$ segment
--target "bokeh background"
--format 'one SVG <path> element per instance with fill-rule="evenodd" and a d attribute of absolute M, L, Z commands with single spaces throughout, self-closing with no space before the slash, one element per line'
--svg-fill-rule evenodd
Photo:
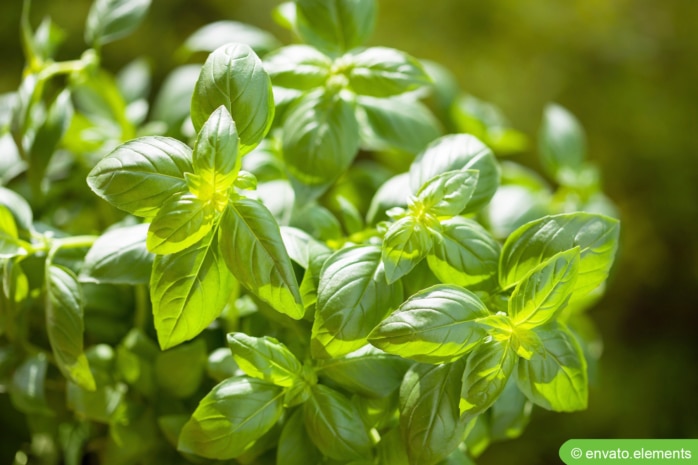
<path fill-rule="evenodd" d="M 605 342 L 598 383 L 593 387 L 588 411 L 571 414 L 553 414 L 536 409 L 532 423 L 520 439 L 493 446 L 478 460 L 480 465 L 558 463 L 557 450 L 569 438 L 698 438 L 698 142 L 698 2 L 689 0 L 448 0 L 379 0 L 380 14 L 371 44 L 397 47 L 417 57 L 442 63 L 454 73 L 462 90 L 501 107 L 514 126 L 535 138 L 544 105 L 554 100 L 574 112 L 586 129 L 591 159 L 601 168 L 604 189 L 618 206 L 622 221 L 621 248 L 606 297 L 591 312 Z M 149 15 L 134 35 L 104 47 L 106 67 L 116 71 L 135 57 L 147 55 L 155 72 L 154 88 L 176 64 L 175 51 L 189 34 L 208 22 L 224 19 L 244 21 L 269 30 L 286 43 L 292 37 L 271 21 L 271 9 L 280 2 L 273 0 L 154 0 Z M 60 56 L 73 59 L 83 51 L 82 31 L 90 0 L 34 0 L 31 20 L 35 26 L 47 14 L 69 34 Z M 0 5 L 0 93 L 14 90 L 20 82 L 22 60 L 18 28 L 21 0 L 4 0 Z M 523 153 L 520 161 L 529 162 L 534 158 Z"/>

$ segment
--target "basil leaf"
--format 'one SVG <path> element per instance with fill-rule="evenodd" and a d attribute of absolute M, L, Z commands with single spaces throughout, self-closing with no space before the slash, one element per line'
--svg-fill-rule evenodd
<path fill-rule="evenodd" d="M 125 406 L 124 398 L 128 388 L 126 384 L 116 381 L 115 376 L 117 372 L 115 352 L 111 346 L 104 344 L 89 347 L 85 352 L 85 356 L 88 361 L 93 374 L 96 389 L 88 390 L 70 380 L 66 384 L 66 402 L 68 407 L 81 417 L 101 423 L 108 424 L 124 412 Z"/>
<path fill-rule="evenodd" d="M 483 412 L 495 402 L 503 391 L 510 376 L 513 371 L 518 358 L 512 347 L 509 339 L 504 340 L 490 339 L 477 346 L 468 357 L 467 362 L 462 378 L 462 387 L 460 397 L 460 412 L 470 418 Z"/>
<path fill-rule="evenodd" d="M 48 361 L 45 353 L 39 351 L 39 353 L 26 359 L 12 374 L 12 380 L 9 389 L 10 399 L 14 407 L 21 412 L 28 414 L 53 415 L 48 403 L 45 390 L 46 378 L 48 367 Z"/>
<path fill-rule="evenodd" d="M 280 43 L 272 34 L 268 32 L 248 24 L 227 20 L 222 20 L 207 24 L 198 29 L 188 37 L 182 46 L 182 50 L 189 54 L 197 52 L 211 52 L 218 48 L 232 42 L 248 44 L 257 54 L 262 55 L 279 47 Z"/>
<path fill-rule="evenodd" d="M 223 215 L 220 226 L 219 241 L 223 257 L 229 269 L 243 285 L 276 310 L 295 319 L 303 318 L 304 310 L 293 268 L 281 238 L 278 225 L 272 215 L 260 202 L 245 198 L 239 198 L 229 204 Z"/>
<path fill-rule="evenodd" d="M 191 148 L 176 139 L 156 136 L 147 136 L 122 144 L 97 164 L 88 175 L 87 182 L 91 189 L 99 196 L 118 208 L 137 216 L 153 216 L 172 194 L 183 192 L 187 189 L 184 173 L 193 171 L 191 160 Z"/>
<path fill-rule="evenodd" d="M 240 377 L 225 380 L 214 387 L 200 402 L 189 421 L 183 427 L 179 437 L 178 450 L 185 453 L 195 454 L 209 459 L 228 460 L 242 455 L 253 443 L 274 426 L 283 412 L 283 390 L 279 387 L 254 378 Z"/>
<path fill-rule="evenodd" d="M 549 410 L 565 412 L 581 410 L 587 408 L 588 394 L 588 384 L 587 363 L 577 340 L 565 326 L 557 324 L 532 329 L 544 344 L 542 350 L 536 351 L 530 360 L 520 359 L 517 374 L 517 383 L 520 390 L 534 403 Z"/>
<path fill-rule="evenodd" d="M 159 387 L 168 394 L 180 399 L 185 399 L 191 396 L 197 391 L 203 380 L 207 355 L 206 342 L 202 339 L 197 339 L 189 343 L 180 345 L 157 354 L 154 365 L 155 374 Z M 181 369 L 187 367 L 185 371 Z"/>
<path fill-rule="evenodd" d="M 619 220 L 596 214 L 578 212 L 548 216 L 528 223 L 519 228 L 508 237 L 502 249 L 499 266 L 499 280 L 502 288 L 507 289 L 517 284 L 534 268 L 558 253 L 579 247 L 580 251 L 579 269 L 576 286 L 571 301 L 582 297 L 600 285 L 606 280 L 616 252 L 619 234 Z"/>
<path fill-rule="evenodd" d="M 376 0 L 295 0 L 296 7 L 295 22 L 296 31 L 305 42 L 327 53 L 334 54 L 341 53 L 356 47 L 365 42 L 372 32 L 375 24 L 376 14 Z"/>
<path fill-rule="evenodd" d="M 180 194 L 174 194 L 160 209 L 150 224 L 147 235 L 146 244 L 149 251 L 156 254 L 172 254 L 182 251 L 196 243 L 208 234 L 213 226 L 215 210 L 211 204 L 204 202 L 191 193 L 187 192 Z"/>
<path fill-rule="evenodd" d="M 331 59 L 313 47 L 305 45 L 290 45 L 276 51 L 264 57 L 264 66 L 271 78 L 273 85 L 291 89 L 306 90 L 324 86 L 330 75 L 332 64 Z"/>
<path fill-rule="evenodd" d="M 282 239 L 285 247 L 291 259 L 307 270 L 318 257 L 328 258 L 333 251 L 323 243 L 317 240 L 303 230 L 297 228 L 285 226 L 281 226 L 280 229 Z"/>
<path fill-rule="evenodd" d="M 449 456 L 462 440 L 467 421 L 460 415 L 458 404 L 461 387 L 461 377 L 464 367 L 464 360 L 448 364 L 436 365 L 415 364 L 406 374 L 400 390 L 400 426 L 410 465 L 434 465 Z"/>
<path fill-rule="evenodd" d="M 55 356 L 58 367 L 64 376 L 90 392 L 95 390 L 95 381 L 91 372 L 89 364 L 84 352 L 84 309 L 83 296 L 77 279 L 69 269 L 55 265 L 50 265 L 46 270 L 46 326 L 51 347 Z"/>
<path fill-rule="evenodd" d="M 517 386 L 516 377 L 510 376 L 503 390 L 491 408 L 490 413 L 490 434 L 493 441 L 512 439 L 518 437 L 522 434 L 530 419 L 532 407 L 532 403 L 527 399 Z"/>
<path fill-rule="evenodd" d="M 440 240 L 435 240 L 431 251 L 427 257 L 427 262 L 430 269 L 441 282 L 466 287 L 472 289 L 493 289 L 496 285 L 496 279 L 500 248 L 499 243 L 477 222 L 460 216 L 456 216 L 441 222 Z"/>
<path fill-rule="evenodd" d="M 414 204 L 421 206 L 428 212 L 437 216 L 454 216 L 460 214 L 465 208 L 472 197 L 476 189 L 479 172 L 475 170 L 458 170 L 456 171 L 448 171 L 428 180 L 419 190 Z"/>
<path fill-rule="evenodd" d="M 87 19 L 85 33 L 85 39 L 87 43 L 97 48 L 103 45 L 128 35 L 136 29 L 145 16 L 151 3 L 151 0 L 95 0 L 90 9 Z"/>
<path fill-rule="evenodd" d="M 231 43 L 221 46 L 209 55 L 201 70 L 199 77 L 196 83 L 191 103 L 191 118 L 195 129 L 199 131 L 215 110 L 222 105 L 226 107 L 236 124 L 240 141 L 239 150 L 240 157 L 247 154 L 260 143 L 270 129 L 274 115 L 274 104 L 270 79 L 264 69 L 261 61 L 248 45 Z"/>
<path fill-rule="evenodd" d="M 238 155 L 238 137 L 236 125 L 226 107 L 221 105 L 211 115 L 201 129 L 197 137 L 193 153 L 193 165 L 194 173 L 201 177 L 205 183 L 214 192 L 203 195 L 199 194 L 200 199 L 206 201 L 213 198 L 213 193 L 223 193 L 223 204 L 227 199 L 226 192 L 233 184 L 241 167 L 241 161 Z"/>
<path fill-rule="evenodd" d="M 66 132 L 73 116 L 74 110 L 69 89 L 64 89 L 54 100 L 48 110 L 45 119 L 37 129 L 29 150 L 27 154 L 30 168 L 27 172 L 27 178 L 34 192 L 41 192 L 43 179 L 52 157 L 60 141 Z"/>
<path fill-rule="evenodd" d="M 271 337 L 253 337 L 240 332 L 227 334 L 227 341 L 236 363 L 247 375 L 264 380 L 281 387 L 291 387 L 298 381 L 302 371 L 302 365 L 294 355 L 289 351 L 287 347 L 276 339 Z"/>
<path fill-rule="evenodd" d="M 420 362 L 431 363 L 441 363 L 453 361 L 461 357 L 478 344 L 485 335 L 484 330 L 477 322 L 477 318 L 483 318 L 489 315 L 487 308 L 473 292 L 450 285 L 436 285 L 419 292 L 411 297 L 374 329 L 369 336 L 369 342 L 384 351 Z"/>
<path fill-rule="evenodd" d="M 415 159 L 409 170 L 410 184 L 413 192 L 417 192 L 427 181 L 442 173 L 455 170 L 479 170 L 477 186 L 468 204 L 467 212 L 474 212 L 487 204 L 499 187 L 500 169 L 492 151 L 480 141 L 471 135 L 463 134 L 455 134 L 441 137 L 433 142 Z"/>
<path fill-rule="evenodd" d="M 155 257 L 150 283 L 150 289 L 154 320 L 160 346 L 164 350 L 193 338 L 206 328 L 220 313 L 228 302 L 235 288 L 235 281 L 226 266 L 216 243 L 217 232 L 214 228 L 201 240 L 192 247 L 170 255 L 159 255 Z"/>
<path fill-rule="evenodd" d="M 378 463 L 382 465 L 404 465 L 409 463 L 409 459 L 407 455 L 406 447 L 401 437 L 400 429 L 394 428 L 386 432 L 381 434 L 381 440 L 377 446 Z"/>
<path fill-rule="evenodd" d="M 122 227 L 111 229 L 98 238 L 93 244 L 86 256 L 79 276 L 80 282 L 87 282 L 136 285 L 141 284 L 148 284 L 150 278 L 153 259 L 153 255 L 149 253 L 146 247 L 146 238 L 149 224 L 139 224 L 132 226 Z"/>
<path fill-rule="evenodd" d="M 395 149 L 415 154 L 425 149 L 428 144 L 442 134 L 441 124 L 424 104 L 416 100 L 405 98 L 376 98 L 358 95 L 356 116 L 359 122 L 361 140 L 363 145 L 372 150 L 380 150 Z"/>
<path fill-rule="evenodd" d="M 586 153 L 586 142 L 583 130 L 576 118 L 567 110 L 557 104 L 549 104 L 544 108 L 543 119 L 539 134 L 539 151 L 543 165 L 547 172 L 559 182 L 563 183 L 579 174 L 584 165 Z"/>
<path fill-rule="evenodd" d="M 288 419 L 284 425 L 279 438 L 276 453 L 276 463 L 287 465 L 305 465 L 321 463 L 321 454 L 313 443 L 305 427 L 303 409 L 297 409 Z"/>
<path fill-rule="evenodd" d="M 4 206 L 13 216 L 18 234 L 23 234 L 33 230 L 33 213 L 31 207 L 24 198 L 13 191 L 4 187 L 0 186 L 0 206 Z M 4 220 L 4 222 L 9 222 L 9 220 Z"/>
<path fill-rule="evenodd" d="M 303 407 L 306 428 L 310 438 L 321 453 L 330 458 L 341 461 L 369 459 L 371 455 L 372 446 L 369 435 L 356 407 L 343 395 L 323 385 L 318 384 L 312 387 L 312 394 Z"/>
<path fill-rule="evenodd" d="M 310 186 L 324 185 L 337 179 L 350 166 L 359 149 L 358 126 L 354 112 L 354 104 L 346 100 L 339 95 L 330 93 L 321 89 L 306 94 L 286 112 L 282 135 L 283 154 L 289 174 L 301 183 Z"/>
<path fill-rule="evenodd" d="M 0 259 L 5 259 L 14 257 L 20 255 L 26 255 L 27 252 L 18 236 L 18 230 L 13 215 L 9 209 L 2 205 L 0 205 Z"/>
<path fill-rule="evenodd" d="M 382 258 L 388 283 L 393 283 L 408 273 L 420 262 L 425 258 L 431 249 L 433 244 L 432 234 L 427 225 L 412 215 L 408 215 L 392 224 L 384 236 L 382 250 Z"/>
<path fill-rule="evenodd" d="M 405 53 L 391 48 L 381 47 L 372 47 L 352 51 L 338 59 L 338 66 L 344 66 L 349 70 L 346 74 L 349 88 L 357 94 L 366 96 L 386 98 L 418 89 L 430 84 L 430 79 L 418 61 Z"/>
<path fill-rule="evenodd" d="M 318 362 L 317 369 L 318 376 L 327 378 L 347 391 L 368 397 L 386 397 L 398 389 L 406 371 L 410 367 L 410 362 L 367 345 L 360 349 L 345 356 L 328 360 L 322 360 Z"/>
<path fill-rule="evenodd" d="M 579 246 L 573 249 L 559 253 L 535 268 L 520 281 L 514 290 L 509 301 L 509 315 L 516 326 L 527 328 L 543 325 L 554 317 L 567 303 L 575 288 L 580 259 Z"/>
<path fill-rule="evenodd" d="M 391 208 L 396 207 L 406 207 L 407 205 L 410 192 L 409 177 L 408 173 L 402 173 L 391 178 L 380 187 L 375 194 L 371 202 L 367 215 L 368 223 L 375 224 L 388 218 L 385 212 Z"/>
<path fill-rule="evenodd" d="M 399 281 L 389 285 L 385 279 L 385 273 L 381 260 L 381 250 L 378 246 L 369 245 L 348 247 L 340 250 L 327 259 L 320 275 L 316 315 L 313 327 L 311 347 L 315 358 L 339 357 L 365 346 L 367 336 L 371 331 L 390 310 L 397 307 L 402 299 L 402 286 Z"/>
<path fill-rule="evenodd" d="M 191 64 L 176 67 L 165 77 L 155 98 L 150 115 L 151 121 L 163 122 L 167 127 L 166 136 L 182 136 L 182 127 L 184 123 L 190 116 L 191 101 L 195 85 L 199 77 L 201 66 Z"/>

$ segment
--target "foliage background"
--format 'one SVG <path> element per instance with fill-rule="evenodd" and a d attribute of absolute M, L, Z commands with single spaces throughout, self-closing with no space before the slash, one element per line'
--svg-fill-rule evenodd
<path fill-rule="evenodd" d="M 599 377 L 591 392 L 589 410 L 573 414 L 550 414 L 537 409 L 531 426 L 519 440 L 487 450 L 478 464 L 508 463 L 514 456 L 518 463 L 557 463 L 557 448 L 569 438 L 698 438 L 698 331 L 698 85 L 698 2 L 679 0 L 492 0 L 485 2 L 470 0 L 380 0 L 379 20 L 371 44 L 397 47 L 419 57 L 442 63 L 454 72 L 463 90 L 500 106 L 516 127 L 535 137 L 544 104 L 554 100 L 571 110 L 586 128 L 591 157 L 601 168 L 605 192 L 618 204 L 622 221 L 621 249 L 607 295 L 591 313 L 600 329 L 605 345 Z M 175 50 L 192 31 L 209 22 L 226 18 L 247 22 L 272 31 L 286 43 L 291 38 L 271 21 L 271 11 L 277 0 L 154 0 L 146 21 L 132 36 L 105 47 L 106 68 L 116 70 L 140 54 L 148 56 L 153 66 L 156 85 L 177 63 Z M 84 49 L 82 30 L 90 0 L 34 0 L 32 22 L 35 26 L 47 14 L 69 34 L 59 58 L 77 57 Z M 17 28 L 22 1 L 12 0 L 0 4 L 0 93 L 14 90 L 19 83 L 23 61 Z M 0 439 L 0 453 L 23 428 L 9 417 L 0 419 L 0 430 L 10 432 Z M 533 154 L 523 154 L 516 160 L 536 167 Z M 9 403 L 6 395 L 0 395 L 2 407 Z"/>

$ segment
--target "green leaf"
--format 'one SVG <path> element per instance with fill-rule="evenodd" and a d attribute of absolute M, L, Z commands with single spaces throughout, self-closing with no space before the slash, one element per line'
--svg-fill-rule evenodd
<path fill-rule="evenodd" d="M 64 89 L 53 101 L 44 120 L 37 130 L 27 154 L 30 168 L 27 172 L 28 179 L 34 192 L 41 192 L 43 179 L 50 161 L 60 141 L 66 132 L 72 119 L 74 110 L 71 101 L 71 95 L 69 89 Z"/>
<path fill-rule="evenodd" d="M 336 54 L 344 52 L 363 44 L 373 31 L 376 17 L 376 0 L 295 0 L 296 8 L 295 23 L 296 31 L 305 42 L 327 53 Z"/>
<path fill-rule="evenodd" d="M 4 206 L 11 213 L 19 233 L 22 233 L 32 231 L 33 227 L 33 213 L 31 207 L 23 197 L 11 190 L 0 186 L 0 206 Z M 6 224 L 10 221 L 6 219 L 2 222 Z"/>
<path fill-rule="evenodd" d="M 246 44 L 252 48 L 257 54 L 262 55 L 276 49 L 280 46 L 280 42 L 270 33 L 251 25 L 234 21 L 226 20 L 222 20 L 207 24 L 197 30 L 188 37 L 182 46 L 182 50 L 188 52 L 187 54 L 198 52 L 211 52 L 222 46 L 233 42 Z"/>
<path fill-rule="evenodd" d="M 530 419 L 532 404 L 518 388 L 515 377 L 511 376 L 497 400 L 492 406 L 490 418 L 490 433 L 492 441 L 498 441 L 516 438 L 520 436 L 523 432 Z"/>
<path fill-rule="evenodd" d="M 420 362 L 431 363 L 443 363 L 453 361 L 461 357 L 480 343 L 485 334 L 483 329 L 477 322 L 477 318 L 483 318 L 489 315 L 488 310 L 476 295 L 468 290 L 449 285 L 436 285 L 419 292 L 412 296 L 373 330 L 369 336 L 369 342 L 384 351 Z"/>
<path fill-rule="evenodd" d="M 455 134 L 441 137 L 433 142 L 415 159 L 409 170 L 410 184 L 413 192 L 417 192 L 427 181 L 442 173 L 455 170 L 478 170 L 479 172 L 476 189 L 468 204 L 467 212 L 474 212 L 487 204 L 494 194 L 499 186 L 500 168 L 491 150 L 475 137 L 465 134 Z"/>
<path fill-rule="evenodd" d="M 517 374 L 517 383 L 520 390 L 534 403 L 549 410 L 568 412 L 586 409 L 588 398 L 588 385 L 587 364 L 581 349 L 576 339 L 566 327 L 562 325 L 555 324 L 532 329 L 543 343 L 543 348 L 533 354 L 530 360 L 520 359 Z"/>
<path fill-rule="evenodd" d="M 163 255 L 176 253 L 186 249 L 199 241 L 209 233 L 214 226 L 215 208 L 211 203 L 203 201 L 190 192 L 175 194 L 166 201 L 151 222 L 148 230 L 146 242 L 147 247 L 150 252 Z"/>
<path fill-rule="evenodd" d="M 165 78 L 155 99 L 150 116 L 151 120 L 165 123 L 167 127 L 166 135 L 171 136 L 181 136 L 183 123 L 188 119 L 190 115 L 191 101 L 195 85 L 199 77 L 201 66 L 199 65 L 190 64 L 177 67 L 172 70 Z"/>
<path fill-rule="evenodd" d="M 583 297 L 605 281 L 614 259 L 618 243 L 619 231 L 619 223 L 616 219 L 596 214 L 578 212 L 544 217 L 521 226 L 508 237 L 502 249 L 499 266 L 499 280 L 502 288 L 507 289 L 517 284 L 534 268 L 559 253 L 576 247 L 580 247 L 580 257 L 577 281 L 571 301 Z"/>
<path fill-rule="evenodd" d="M 80 282 L 88 282 L 118 284 L 129 284 L 133 285 L 148 284 L 150 277 L 153 260 L 153 255 L 149 253 L 146 247 L 146 238 L 149 224 L 138 224 L 138 225 L 114 228 L 105 233 L 95 241 L 85 257 L 84 263 L 79 276 Z"/>
<path fill-rule="evenodd" d="M 402 300 L 402 286 L 399 281 L 392 284 L 387 284 L 381 258 L 381 248 L 372 245 L 347 247 L 336 252 L 326 261 L 321 273 L 318 291 L 317 310 L 313 327 L 311 347 L 315 358 L 339 357 L 365 346 L 367 336 L 391 309 L 396 308 Z"/>
<path fill-rule="evenodd" d="M 352 51 L 338 59 L 337 66 L 346 73 L 348 80 L 348 87 L 357 94 L 365 96 L 385 98 L 390 97 L 421 88 L 430 84 L 430 79 L 418 61 L 405 53 L 391 48 L 381 47 L 371 47 Z"/>
<path fill-rule="evenodd" d="M 586 142 L 583 130 L 576 118 L 567 110 L 557 104 L 550 104 L 545 107 L 543 119 L 539 134 L 539 151 L 545 170 L 560 182 L 579 174 L 584 165 L 586 153 Z"/>
<path fill-rule="evenodd" d="M 89 348 L 84 352 L 93 374 L 96 388 L 89 391 L 69 380 L 66 387 L 66 405 L 79 416 L 96 422 L 108 424 L 115 420 L 124 409 L 124 398 L 128 387 L 123 383 L 117 382 L 114 378 L 117 371 L 115 353 L 111 346 L 100 344 Z"/>
<path fill-rule="evenodd" d="M 45 353 L 41 352 L 33 356 L 29 357 L 14 371 L 9 389 L 10 398 L 14 407 L 25 414 L 53 415 L 46 398 L 46 376 L 48 368 L 48 361 Z"/>
<path fill-rule="evenodd" d="M 472 197 L 476 189 L 479 173 L 477 170 L 458 170 L 454 171 L 450 171 L 440 174 L 429 180 L 419 189 L 414 204 L 423 208 L 429 213 L 438 216 L 454 216 L 460 214 L 465 208 Z"/>
<path fill-rule="evenodd" d="M 248 375 L 282 387 L 290 387 L 299 381 L 302 371 L 302 365 L 286 346 L 274 338 L 266 336 L 262 337 L 253 337 L 240 332 L 227 334 L 227 341 L 237 365 Z"/>
<path fill-rule="evenodd" d="M 87 43 L 98 48 L 103 45 L 128 35 L 136 29 L 145 16 L 150 5 L 151 0 L 95 0 L 90 9 L 87 19 L 85 37 Z"/>
<path fill-rule="evenodd" d="M 406 447 L 401 437 L 401 431 L 397 428 L 393 428 L 384 433 L 381 433 L 381 440 L 377 446 L 378 463 L 382 465 L 404 465 L 410 462 L 406 451 Z"/>
<path fill-rule="evenodd" d="M 491 338 L 477 346 L 468 357 L 466 367 L 462 377 L 462 388 L 460 396 L 460 412 L 470 418 L 483 412 L 495 403 L 503 391 L 518 359 L 509 339 L 500 340 Z"/>
<path fill-rule="evenodd" d="M 402 173 L 389 179 L 383 183 L 374 195 L 367 213 L 367 221 L 371 224 L 375 224 L 382 220 L 389 219 L 385 212 L 394 207 L 407 207 L 408 199 L 410 194 L 409 173 Z"/>
<path fill-rule="evenodd" d="M 243 285 L 278 311 L 296 319 L 303 318 L 304 310 L 293 268 L 281 238 L 278 225 L 266 207 L 257 201 L 245 198 L 239 198 L 228 205 L 221 220 L 219 239 L 222 255 L 229 269 Z"/>
<path fill-rule="evenodd" d="M 240 377 L 228 379 L 215 386 L 200 402 L 189 421 L 184 426 L 179 437 L 178 450 L 185 453 L 194 454 L 210 459 L 227 460 L 240 456 L 258 439 L 273 427 L 283 412 L 283 390 L 279 387 L 254 378 Z"/>
<path fill-rule="evenodd" d="M 191 396 L 196 392 L 204 378 L 205 365 L 207 358 L 207 348 L 204 339 L 197 339 L 189 343 L 178 346 L 157 354 L 154 365 L 157 382 L 162 391 L 177 398 L 185 399 Z"/>
<path fill-rule="evenodd" d="M 155 256 L 150 284 L 154 321 L 160 347 L 164 350 L 193 338 L 206 328 L 221 312 L 228 302 L 235 287 L 235 281 L 226 266 L 217 245 L 215 229 L 193 246 L 175 254 Z"/>
<path fill-rule="evenodd" d="M 323 385 L 315 385 L 312 389 L 312 394 L 307 402 L 303 406 L 305 423 L 308 434 L 315 445 L 324 455 L 333 459 L 342 461 L 367 459 L 371 457 L 372 444 L 365 426 L 362 421 L 356 406 L 349 401 L 345 396 Z"/>
<path fill-rule="evenodd" d="M 434 465 L 449 456 L 462 440 L 466 425 L 466 421 L 460 414 L 458 405 L 464 362 L 458 361 L 450 364 L 434 365 L 416 364 L 406 374 L 400 390 L 400 427 L 404 443 L 406 447 L 410 465 Z"/>
<path fill-rule="evenodd" d="M 573 249 L 559 253 L 535 268 L 520 281 L 514 290 L 509 301 L 509 315 L 515 325 L 525 328 L 540 326 L 551 320 L 567 303 L 575 288 L 579 267 L 580 255 L 578 246 Z"/>
<path fill-rule="evenodd" d="M 321 457 L 320 453 L 313 443 L 306 429 L 304 421 L 304 417 L 302 409 L 297 409 L 288 419 L 284 425 L 279 438 L 276 454 L 276 463 L 287 465 L 306 465 L 320 463 Z"/>
<path fill-rule="evenodd" d="M 416 100 L 402 97 L 388 98 L 378 98 L 359 96 L 357 100 L 357 108 L 356 115 L 359 122 L 362 144 L 373 150 L 380 150 L 395 149 L 414 154 L 418 153 L 425 149 L 428 144 L 442 134 L 441 124 L 424 104 Z"/>
<path fill-rule="evenodd" d="M 327 378 L 342 388 L 350 392 L 364 396 L 376 398 L 388 396 L 398 389 L 406 371 L 410 367 L 410 362 L 382 351 L 374 347 L 368 345 L 356 351 L 342 357 L 319 361 L 317 365 L 318 376 Z"/>
<path fill-rule="evenodd" d="M 282 48 L 264 57 L 264 65 L 271 78 L 274 85 L 286 88 L 302 90 L 308 90 L 324 86 L 330 75 L 332 62 L 330 58 L 315 48 L 305 45 L 292 45 Z"/>
<path fill-rule="evenodd" d="M 87 182 L 91 189 L 98 195 L 113 205 L 136 216 L 153 216 L 166 200 L 174 194 L 184 192 L 187 188 L 184 173 L 193 171 L 191 160 L 192 152 L 188 146 L 176 139 L 154 136 L 147 136 L 127 142 L 118 147 L 95 166 L 88 175 Z"/>
<path fill-rule="evenodd" d="M 414 216 L 408 215 L 392 224 L 384 236 L 382 250 L 382 258 L 388 283 L 393 283 L 408 273 L 427 256 L 433 245 L 432 233 L 427 225 Z"/>
<path fill-rule="evenodd" d="M 240 140 L 239 151 L 240 156 L 247 154 L 260 143 L 270 129 L 274 116 L 274 105 L 271 82 L 259 58 L 248 45 L 232 43 L 220 47 L 210 54 L 203 66 L 195 87 L 191 103 L 191 118 L 196 130 L 199 131 L 215 110 L 222 105 L 227 108 L 237 127 Z"/>
<path fill-rule="evenodd" d="M 212 193 L 198 193 L 199 198 L 204 201 L 214 198 L 213 193 L 221 193 L 225 203 L 227 199 L 227 191 L 233 184 L 241 167 L 241 160 L 238 154 L 238 135 L 235 123 L 225 106 L 220 106 L 210 116 L 200 131 L 196 140 L 193 153 L 193 163 L 194 173 L 201 177 L 207 186 L 211 186 Z"/>
<path fill-rule="evenodd" d="M 466 287 L 470 289 L 491 289 L 495 287 L 500 248 L 499 243 L 476 221 L 458 216 L 441 222 L 441 232 L 439 240 L 435 240 L 431 251 L 427 257 L 427 262 L 430 269 L 441 282 Z"/>
<path fill-rule="evenodd" d="M 8 208 L 1 204 L 0 205 L 0 259 L 11 258 L 20 255 L 26 255 L 27 252 L 18 236 L 18 232 L 14 217 L 12 213 Z"/>
<path fill-rule="evenodd" d="M 359 147 L 358 126 L 354 112 L 354 104 L 335 94 L 319 90 L 305 95 L 286 112 L 282 135 L 283 154 L 289 174 L 302 183 L 311 186 L 324 185 L 333 181 L 346 171 L 356 156 Z"/>
<path fill-rule="evenodd" d="M 50 265 L 46 271 L 47 296 L 46 301 L 46 326 L 50 343 L 59 368 L 65 377 L 88 391 L 95 391 L 95 382 L 87 359 L 83 350 L 84 322 L 83 298 L 80 286 L 72 271 L 56 265 Z"/>

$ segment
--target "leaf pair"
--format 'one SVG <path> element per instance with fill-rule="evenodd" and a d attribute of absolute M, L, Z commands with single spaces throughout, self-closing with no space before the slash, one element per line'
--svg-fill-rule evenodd
<path fill-rule="evenodd" d="M 185 425 L 180 435 L 178 448 L 182 451 L 216 459 L 228 459 L 240 456 L 277 423 L 286 408 L 302 403 L 302 420 L 298 413 L 289 418 L 281 434 L 280 449 L 288 449 L 290 438 L 303 441 L 312 449 L 304 451 L 304 457 L 316 447 L 324 455 L 337 460 L 370 458 L 372 444 L 356 408 L 345 396 L 325 386 L 317 385 L 314 372 L 303 366 L 284 345 L 270 337 L 254 338 L 241 333 L 230 333 L 227 338 L 237 365 L 250 376 L 231 378 L 219 384 L 202 400 L 191 418 Z"/>

